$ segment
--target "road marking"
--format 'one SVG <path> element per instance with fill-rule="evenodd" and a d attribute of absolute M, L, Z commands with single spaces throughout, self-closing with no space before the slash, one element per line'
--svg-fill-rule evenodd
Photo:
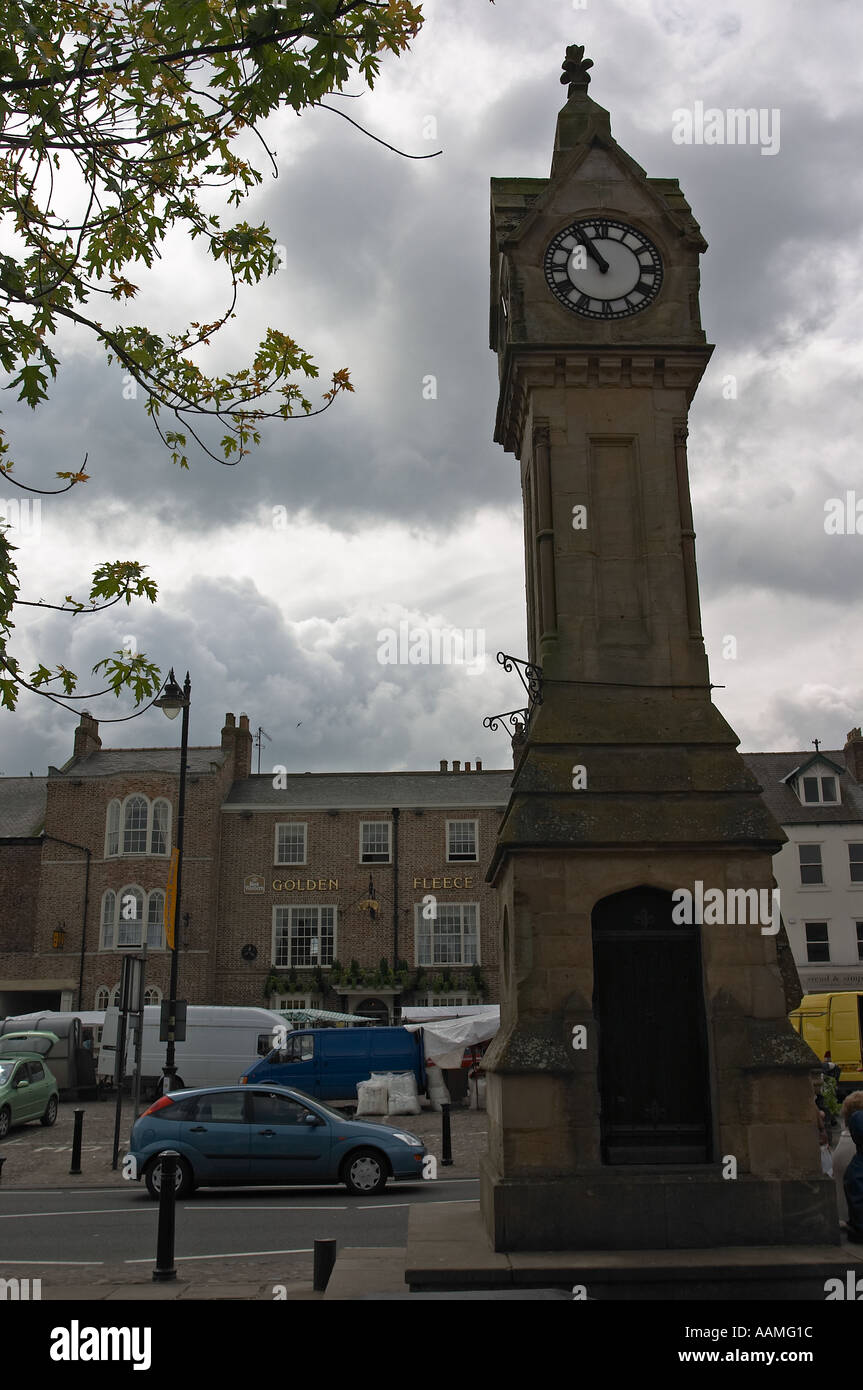
<path fill-rule="evenodd" d="M 223 1205 L 219 1204 L 203 1205 L 186 1205 L 183 1210 L 190 1211 L 229 1211 L 229 1210 L 250 1212 L 267 1210 L 274 1211 L 344 1211 L 349 1209 L 347 1205 L 341 1206 L 299 1206 L 277 1205 L 269 1206 L 247 1205 L 243 1206 L 237 1205 Z"/>
<path fill-rule="evenodd" d="M 9 1260 L 3 1259 L 0 1263 L 4 1267 L 8 1265 L 27 1265 L 50 1266 L 102 1266 L 104 1261 L 63 1261 L 41 1260 Z"/>
<path fill-rule="evenodd" d="M 0 1220 L 80 1215 L 92 1216 L 97 1215 L 152 1211 L 154 1207 L 140 1207 L 126 1206 L 128 1207 L 110 1209 L 96 1208 L 77 1210 L 43 1212 L 45 1211 L 7 1214 L 0 1215 Z"/>
<path fill-rule="evenodd" d="M 265 1256 L 284 1255 L 304 1253 L 313 1253 L 313 1247 L 296 1249 L 241 1252 L 232 1252 L 217 1254 L 185 1256 L 174 1256 L 175 1262 L 198 1260 L 244 1258 L 255 1258 Z M 154 1264 L 154 1257 L 152 1256 L 147 1259 L 124 1260 L 125 1264 Z"/>

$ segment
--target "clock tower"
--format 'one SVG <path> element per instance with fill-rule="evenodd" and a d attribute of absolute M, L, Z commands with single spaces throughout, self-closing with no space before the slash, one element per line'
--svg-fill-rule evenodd
<path fill-rule="evenodd" d="M 492 180 L 491 345 L 499 357 L 500 390 L 495 439 L 519 459 L 523 492 L 530 707 L 516 729 L 516 768 L 489 876 L 499 889 L 502 918 L 502 1029 L 486 1057 L 490 1143 L 480 1183 L 483 1222 L 496 1250 L 663 1249 L 698 1246 L 836 1243 L 838 1232 L 833 1184 L 822 1177 L 810 1077 L 815 1058 L 786 1021 L 797 984 L 775 898 L 772 859 L 785 839 L 737 750 L 738 739 L 713 703 L 701 627 L 687 461 L 687 411 L 712 353 L 699 319 L 699 259 L 707 244 L 676 179 L 651 177 L 612 139 L 608 114 L 588 96 L 590 61 L 572 46 L 563 69 L 569 97 L 559 115 L 550 177 Z"/>

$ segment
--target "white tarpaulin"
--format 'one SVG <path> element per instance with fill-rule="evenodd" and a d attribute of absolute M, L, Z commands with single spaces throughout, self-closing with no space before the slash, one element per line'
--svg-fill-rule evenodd
<path fill-rule="evenodd" d="M 489 1041 L 497 1032 L 499 1025 L 499 1008 L 479 1015 L 446 1020 L 441 1022 L 405 1025 L 410 1032 L 422 1028 L 425 1057 L 441 1068 L 457 1068 L 461 1066 L 464 1050 L 472 1046 Z"/>

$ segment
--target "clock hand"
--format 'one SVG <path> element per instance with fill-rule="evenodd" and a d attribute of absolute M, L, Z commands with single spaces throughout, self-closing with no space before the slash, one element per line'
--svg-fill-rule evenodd
<path fill-rule="evenodd" d="M 609 270 L 609 264 L 597 249 L 593 241 L 584 233 L 578 228 L 574 233 L 579 242 L 584 246 L 590 256 L 595 260 L 603 274 Z"/>

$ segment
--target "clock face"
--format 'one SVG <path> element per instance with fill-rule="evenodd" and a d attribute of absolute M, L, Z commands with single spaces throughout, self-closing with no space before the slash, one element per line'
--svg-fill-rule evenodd
<path fill-rule="evenodd" d="M 663 270 L 660 254 L 648 237 L 626 223 L 599 218 L 587 218 L 572 223 L 556 235 L 548 247 L 545 258 L 545 276 L 550 289 L 564 306 L 580 316 L 595 319 L 620 319 L 638 313 L 654 301 L 662 284 Z"/>

